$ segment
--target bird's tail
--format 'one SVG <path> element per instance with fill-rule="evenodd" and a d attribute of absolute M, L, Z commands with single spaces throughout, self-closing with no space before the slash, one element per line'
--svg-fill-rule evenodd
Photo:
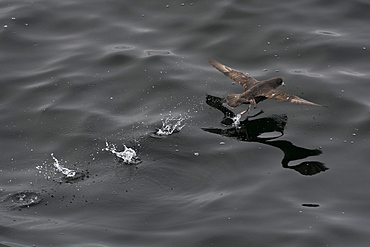
<path fill-rule="evenodd" d="M 226 96 L 227 103 L 229 106 L 234 108 L 241 105 L 243 102 L 244 101 L 240 99 L 240 94 L 230 94 Z"/>

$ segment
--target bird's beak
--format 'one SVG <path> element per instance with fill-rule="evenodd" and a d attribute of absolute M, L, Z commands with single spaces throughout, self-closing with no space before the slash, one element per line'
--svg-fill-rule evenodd
<path fill-rule="evenodd" d="M 285 86 L 285 83 L 283 81 L 281 85 L 284 86 Z"/>

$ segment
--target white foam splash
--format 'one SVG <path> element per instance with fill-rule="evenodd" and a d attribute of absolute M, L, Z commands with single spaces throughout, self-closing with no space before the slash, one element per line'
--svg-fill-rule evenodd
<path fill-rule="evenodd" d="M 236 114 L 238 115 L 234 115 L 236 116 L 232 118 L 233 121 L 232 126 L 234 127 L 238 127 L 240 125 L 240 121 L 242 114 Z"/>
<path fill-rule="evenodd" d="M 186 125 L 182 123 L 188 117 L 182 117 L 181 115 L 178 117 L 174 117 L 174 116 L 166 118 L 167 119 L 162 119 L 162 127 L 158 129 L 156 133 L 155 134 L 159 136 L 167 136 L 173 134 L 174 132 L 178 132 Z"/>
<path fill-rule="evenodd" d="M 125 145 L 123 145 L 124 149 L 123 151 L 117 151 L 117 149 L 116 145 L 112 144 L 109 144 L 107 140 L 106 143 L 106 148 L 105 148 L 101 150 L 110 152 L 115 155 L 119 158 L 123 160 L 123 162 L 124 162 L 128 164 L 136 164 L 140 163 L 140 159 L 138 158 L 135 150 L 131 148 L 129 148 Z"/>
<path fill-rule="evenodd" d="M 58 171 L 63 173 L 63 175 L 64 175 L 68 178 L 74 177 L 76 175 L 76 171 L 63 167 L 60 163 L 58 159 L 57 160 L 53 154 L 52 152 L 51 155 L 54 161 L 53 166 L 54 164 L 54 166 Z"/>

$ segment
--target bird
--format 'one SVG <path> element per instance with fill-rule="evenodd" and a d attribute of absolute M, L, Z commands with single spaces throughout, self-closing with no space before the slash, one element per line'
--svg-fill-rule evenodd
<path fill-rule="evenodd" d="M 249 109 L 241 114 L 248 112 L 251 106 L 256 106 L 260 102 L 264 100 L 269 98 L 285 102 L 310 105 L 315 106 L 323 106 L 301 98 L 292 94 L 287 93 L 277 89 L 280 85 L 285 86 L 283 79 L 275 77 L 264 81 L 259 81 L 242 72 L 226 66 L 214 60 L 209 58 L 208 60 L 211 65 L 218 70 L 231 79 L 238 83 L 244 88 L 244 92 L 240 94 L 227 94 L 226 99 L 227 105 L 231 107 L 231 108 L 235 108 L 243 104 L 249 104 Z"/>

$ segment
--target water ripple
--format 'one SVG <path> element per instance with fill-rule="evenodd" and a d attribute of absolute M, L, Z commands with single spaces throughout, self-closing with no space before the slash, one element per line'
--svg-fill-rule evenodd
<path fill-rule="evenodd" d="M 42 195 L 37 192 L 33 191 L 29 191 L 25 190 L 27 191 L 23 191 L 10 194 L 2 201 L 10 210 L 19 209 L 26 207 L 30 207 L 39 204 L 44 199 Z"/>

